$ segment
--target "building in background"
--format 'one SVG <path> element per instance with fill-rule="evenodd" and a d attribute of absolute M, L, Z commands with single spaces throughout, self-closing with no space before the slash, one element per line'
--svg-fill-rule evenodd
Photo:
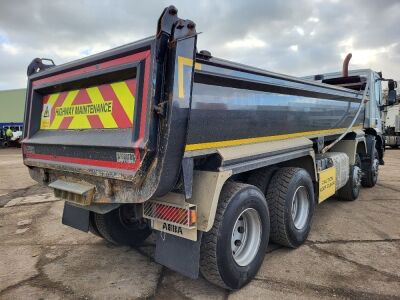
<path fill-rule="evenodd" d="M 0 91 L 0 146 L 8 146 L 8 145 L 18 143 L 22 135 L 23 120 L 24 116 L 25 101 L 26 89 L 16 89 L 12 90 L 4 90 Z M 13 136 L 7 136 L 6 133 L 7 129 L 11 129 L 13 133 Z"/>

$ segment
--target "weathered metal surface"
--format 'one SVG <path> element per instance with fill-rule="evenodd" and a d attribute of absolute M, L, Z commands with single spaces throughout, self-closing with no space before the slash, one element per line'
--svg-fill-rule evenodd
<path fill-rule="evenodd" d="M 196 60 L 201 65 L 201 69 L 196 69 L 192 94 L 192 101 L 186 151 L 192 151 L 227 146 L 232 146 L 257 142 L 306 136 L 330 135 L 342 132 L 348 127 L 355 115 L 361 101 L 361 96 L 358 92 L 322 84 L 311 82 L 288 76 L 258 70 L 216 59 L 205 60 L 200 58 Z M 357 127 L 363 123 L 362 113 L 356 122 Z"/>

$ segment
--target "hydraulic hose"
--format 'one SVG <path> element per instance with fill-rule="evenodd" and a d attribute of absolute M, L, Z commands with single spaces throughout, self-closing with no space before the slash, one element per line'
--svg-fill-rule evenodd
<path fill-rule="evenodd" d="M 342 140 L 345 135 L 351 130 L 359 115 L 365 103 L 368 101 L 366 95 L 367 97 L 367 92 L 369 88 L 370 80 L 368 80 L 363 93 L 362 100 L 357 111 L 355 116 L 350 124 L 346 130 L 334 141 L 330 144 L 326 146 L 322 149 L 321 153 L 325 153 L 328 151 L 341 140 Z"/>

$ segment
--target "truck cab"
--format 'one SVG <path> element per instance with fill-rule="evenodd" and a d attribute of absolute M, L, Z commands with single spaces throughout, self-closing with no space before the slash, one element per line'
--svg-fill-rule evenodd
<path fill-rule="evenodd" d="M 365 106 L 364 128 L 370 133 L 376 136 L 377 147 L 379 155 L 380 164 L 384 163 L 383 158 L 385 141 L 383 136 L 384 132 L 384 127 L 381 116 L 381 112 L 386 105 L 383 100 L 382 81 L 389 81 L 383 78 L 381 72 L 378 72 L 371 69 L 357 69 L 353 70 L 348 70 L 348 78 L 360 78 L 360 81 L 355 81 L 345 82 L 345 81 L 337 83 L 333 81 L 333 84 L 349 88 L 354 88 L 358 89 L 359 84 L 364 85 L 367 80 L 371 83 L 369 87 L 368 96 L 368 101 Z M 332 84 L 331 81 L 337 78 L 341 78 L 342 74 L 341 72 L 333 72 L 327 73 L 302 77 L 305 79 L 317 81 L 324 83 Z"/>

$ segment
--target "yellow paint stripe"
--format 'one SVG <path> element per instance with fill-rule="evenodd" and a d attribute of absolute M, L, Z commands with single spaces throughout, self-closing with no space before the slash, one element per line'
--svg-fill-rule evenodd
<path fill-rule="evenodd" d="M 68 129 L 84 129 L 91 128 L 91 127 L 90 123 L 86 115 L 77 115 L 73 116 L 72 120 L 68 127 Z"/>
<path fill-rule="evenodd" d="M 112 83 L 111 86 L 120 103 L 128 117 L 131 123 L 133 123 L 133 119 L 135 106 L 135 99 L 126 83 L 127 82 L 119 82 L 115 83 Z"/>
<path fill-rule="evenodd" d="M 47 103 L 48 105 L 49 103 L 52 107 L 58 98 L 60 94 L 61 93 L 57 93 L 50 95 Z"/>
<path fill-rule="evenodd" d="M 93 104 L 100 104 L 104 102 L 106 102 L 105 101 L 101 93 L 97 87 L 93 87 L 91 88 L 87 88 L 86 90 Z M 99 117 L 105 129 L 106 128 L 118 128 L 117 124 L 113 117 L 111 112 L 108 113 L 100 114 L 99 113 Z M 86 128 L 90 128 L 90 124 L 89 126 Z"/>
<path fill-rule="evenodd" d="M 194 144 L 189 144 L 185 146 L 185 151 L 191 151 L 208 149 L 215 148 L 234 146 L 256 143 L 294 138 L 300 137 L 317 135 L 324 134 L 335 134 L 344 132 L 348 128 L 337 128 L 335 129 L 331 129 L 310 131 L 279 135 L 266 136 L 262 137 L 248 138 L 244 139 L 230 140 L 214 142 L 210 142 Z M 356 126 L 351 129 L 358 129 L 362 128 L 362 126 Z"/>
<path fill-rule="evenodd" d="M 61 107 L 67 107 L 71 106 L 72 103 L 76 97 L 79 91 L 80 90 L 71 90 L 73 91 L 69 91 Z M 56 115 L 55 115 L 54 119 L 50 126 L 50 129 L 59 129 L 59 127 L 61 123 L 64 118 L 62 115 L 61 117 Z"/>
<path fill-rule="evenodd" d="M 178 97 L 180 98 L 184 98 L 184 66 L 193 66 L 193 60 L 189 58 L 180 56 L 178 56 Z M 201 64 L 199 63 L 195 63 L 195 69 L 200 70 L 201 70 Z"/>

